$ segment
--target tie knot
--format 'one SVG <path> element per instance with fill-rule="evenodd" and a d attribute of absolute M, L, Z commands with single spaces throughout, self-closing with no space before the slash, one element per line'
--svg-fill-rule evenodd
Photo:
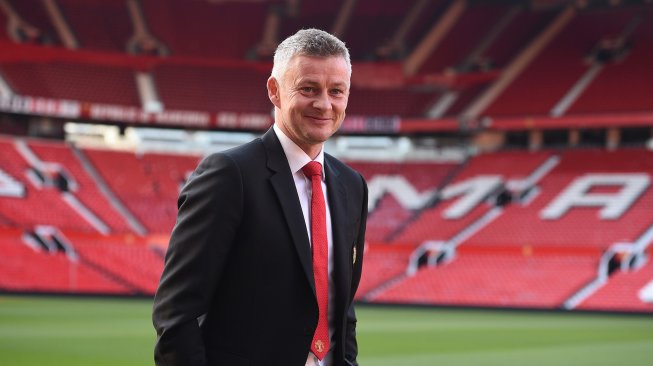
<path fill-rule="evenodd" d="M 320 175 L 321 177 L 322 171 L 322 166 L 319 162 L 315 161 L 312 161 L 308 163 L 301 169 L 306 177 L 310 178 L 316 175 Z"/>

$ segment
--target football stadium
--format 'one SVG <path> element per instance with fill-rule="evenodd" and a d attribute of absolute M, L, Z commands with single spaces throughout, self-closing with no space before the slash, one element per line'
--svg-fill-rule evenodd
<path fill-rule="evenodd" d="M 368 185 L 368 210 L 361 279 L 355 297 L 360 365 L 651 365 L 653 354 L 653 0 L 0 0 L 0 365 L 152 365 L 156 334 L 152 325 L 152 305 L 178 209 L 177 196 L 203 157 L 244 144 L 267 132 L 275 121 L 266 88 L 276 45 L 300 29 L 320 28 L 346 42 L 353 68 L 346 118 L 337 133 L 325 143 L 325 151 L 361 173 Z"/>

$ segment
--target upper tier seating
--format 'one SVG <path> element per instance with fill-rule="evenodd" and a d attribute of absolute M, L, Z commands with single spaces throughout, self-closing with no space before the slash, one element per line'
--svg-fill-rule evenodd
<path fill-rule="evenodd" d="M 315 28 L 327 31 L 331 31 L 338 13 L 345 0 L 319 1 L 312 1 L 300 0 L 297 15 L 286 15 L 281 22 L 279 32 L 279 39 L 284 39 L 293 34 L 300 29 Z"/>
<path fill-rule="evenodd" d="M 42 0 L 9 0 L 11 5 L 22 19 L 32 26 L 38 29 L 42 35 L 42 40 L 49 44 L 56 45 L 60 45 L 61 43 L 57 32 L 52 23 Z"/>
<path fill-rule="evenodd" d="M 429 57 L 424 63 L 420 69 L 419 73 L 439 73 L 444 72 L 447 68 L 455 66 L 465 60 L 468 55 L 473 51 L 475 47 L 482 39 L 479 35 L 487 34 L 508 8 L 504 5 L 490 4 L 480 5 L 468 6 L 460 18 L 452 28 L 442 42 Z"/>
<path fill-rule="evenodd" d="M 130 19 L 125 1 L 85 0 L 57 0 L 61 10 L 73 31 L 79 43 L 81 48 L 119 52 L 125 52 L 127 42 L 133 34 L 133 28 Z"/>
<path fill-rule="evenodd" d="M 414 49 L 447 9 L 451 2 L 448 0 L 434 0 L 428 2 L 425 7 L 420 13 L 415 21 L 410 27 L 407 33 L 404 41 L 402 53 L 407 54 Z"/>
<path fill-rule="evenodd" d="M 413 90 L 406 88 L 385 90 L 365 89 L 352 87 L 347 109 L 347 114 L 351 116 L 359 115 L 364 116 L 388 116 L 419 117 L 423 116 L 428 108 L 440 97 L 439 92 L 428 90 Z"/>
<path fill-rule="evenodd" d="M 130 106 L 140 106 L 140 101 L 137 90 L 133 71 L 121 68 L 89 64 L 60 62 L 44 63 L 20 62 L 22 63 L 8 63 L 0 65 L 2 71 L 8 83 L 17 94 L 30 96 L 74 100 L 88 102 L 115 104 Z"/>
<path fill-rule="evenodd" d="M 600 9 L 578 13 L 538 56 L 483 113 L 490 116 L 506 115 L 548 115 L 551 110 L 588 69 L 589 65 L 585 60 L 589 51 L 605 36 L 620 33 L 636 13 L 635 9 L 627 7 L 618 9 Z"/>
<path fill-rule="evenodd" d="M 631 37 L 627 38 L 626 42 L 630 44 L 631 48 L 622 60 L 606 64 L 604 68 L 570 108 L 568 114 L 614 113 L 633 112 L 647 112 L 653 110 L 653 99 L 649 97 L 653 94 L 653 85 L 648 77 L 643 77 L 650 74 L 650 69 L 653 62 L 653 14 L 648 12 Z"/>
<path fill-rule="evenodd" d="M 492 62 L 493 66 L 499 68 L 503 68 L 530 42 L 538 35 L 538 33 L 548 25 L 557 13 L 557 9 L 551 10 L 542 10 L 532 11 L 525 9 L 520 9 L 516 15 L 512 20 L 493 42 L 489 46 L 481 58 Z"/>
<path fill-rule="evenodd" d="M 215 112 L 243 112 L 269 114 L 273 107 L 267 95 L 266 82 L 269 75 L 247 67 L 224 68 L 192 66 L 162 65 L 154 69 L 154 75 L 161 101 L 167 109 L 184 110 L 195 110 Z"/>
<path fill-rule="evenodd" d="M 395 32 L 406 14 L 415 2 L 415 0 L 406 1 L 384 0 L 357 0 L 355 7 L 354 12 L 343 37 L 354 59 L 372 59 L 376 58 L 376 49 L 392 38 Z"/>
<path fill-rule="evenodd" d="M 167 45 L 173 55 L 243 59 L 247 54 L 261 39 L 269 2 L 221 2 L 199 1 L 175 1 L 141 0 L 146 20 L 153 35 Z"/>
<path fill-rule="evenodd" d="M 7 31 L 7 26 L 8 22 L 7 17 L 3 16 L 5 15 L 0 15 L 0 40 L 8 40 L 10 39 L 9 35 Z"/>

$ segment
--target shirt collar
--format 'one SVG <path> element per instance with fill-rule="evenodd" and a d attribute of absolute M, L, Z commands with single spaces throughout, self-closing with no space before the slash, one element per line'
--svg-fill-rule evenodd
<path fill-rule="evenodd" d="M 294 174 L 301 170 L 306 164 L 313 160 L 279 128 L 275 122 L 273 129 L 281 144 L 289 164 L 292 174 Z M 322 165 L 322 180 L 325 180 L 324 157 L 324 149 L 322 148 L 319 154 L 314 160 L 318 162 Z"/>

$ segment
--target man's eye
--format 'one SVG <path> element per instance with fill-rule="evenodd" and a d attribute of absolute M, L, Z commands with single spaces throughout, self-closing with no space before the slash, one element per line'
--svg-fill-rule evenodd
<path fill-rule="evenodd" d="M 315 89 L 312 87 L 303 87 L 302 86 L 301 91 L 305 93 L 310 93 L 314 92 Z"/>
<path fill-rule="evenodd" d="M 338 89 L 333 89 L 332 88 L 331 93 L 336 95 L 340 95 L 344 93 L 342 90 Z"/>

